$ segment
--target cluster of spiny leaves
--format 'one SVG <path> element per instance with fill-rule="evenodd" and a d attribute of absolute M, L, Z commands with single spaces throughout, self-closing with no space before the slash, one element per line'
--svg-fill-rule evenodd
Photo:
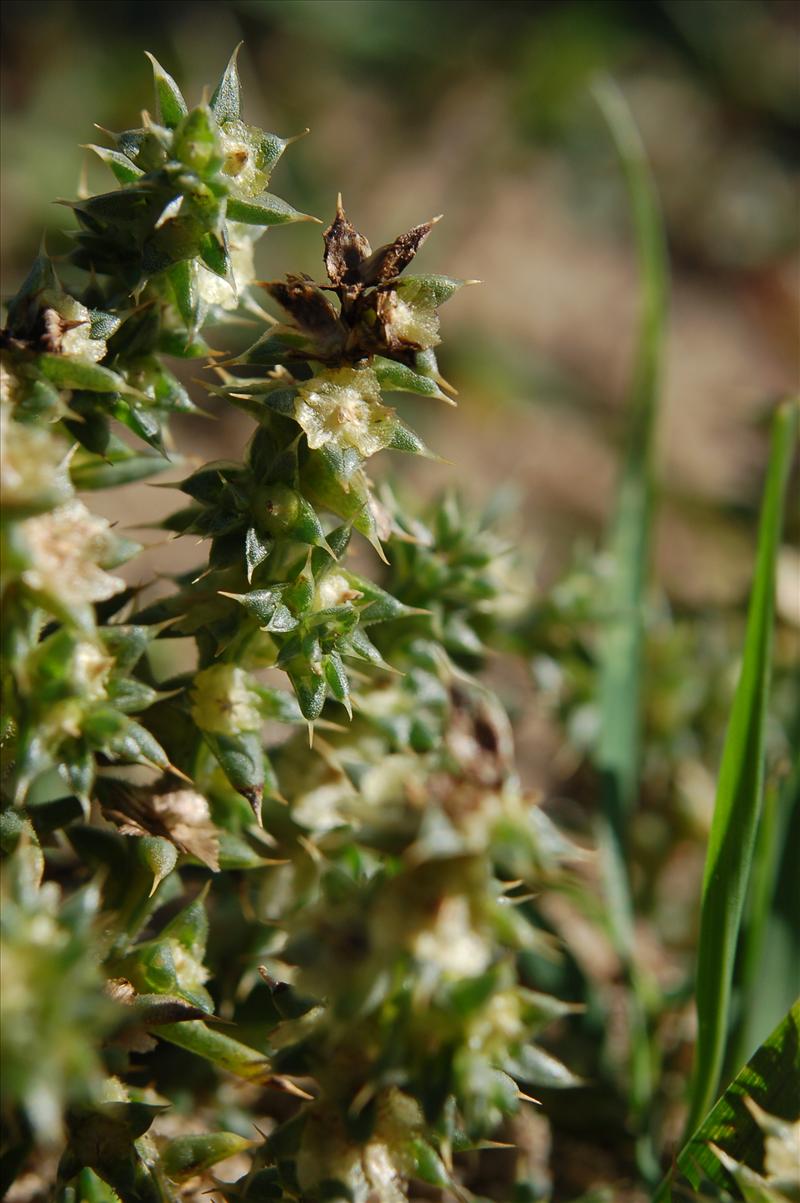
<path fill-rule="evenodd" d="M 14 724 L 14 791 L 19 802 L 34 778 L 56 766 L 85 805 L 89 805 L 95 756 L 168 768 L 166 754 L 131 715 L 152 704 L 155 691 L 131 675 L 148 642 L 146 632 L 118 626 L 99 631 L 94 607 L 113 611 L 124 598 L 124 583 L 108 572 L 139 549 L 87 509 L 75 492 L 139 479 L 162 468 L 169 413 L 194 409 L 185 390 L 164 363 L 163 354 L 191 357 L 209 350 L 198 334 L 202 321 L 220 316 L 231 298 L 252 278 L 252 244 L 267 224 L 304 217 L 263 190 L 285 143 L 239 120 L 239 89 L 234 56 L 210 103 L 189 111 L 174 82 L 155 64 L 157 121 L 143 115 L 144 127 L 115 136 L 117 150 L 104 152 L 122 185 L 113 192 L 75 204 L 81 227 L 65 268 L 81 282 L 70 294 L 62 287 L 52 263 L 42 254 L 10 306 L 2 336 L 3 572 L 6 714 Z M 112 429 L 116 420 L 154 448 L 149 454 L 129 448 Z"/>
<path fill-rule="evenodd" d="M 690 606 L 673 606 L 663 594 L 648 599 L 645 688 L 643 719 L 646 733 L 643 752 L 642 779 L 644 791 L 674 811 L 695 812 L 707 799 L 688 806 L 682 796 L 692 779 L 706 778 L 711 783 L 710 769 L 722 740 L 735 679 L 735 652 L 739 638 L 739 616 L 733 611 L 727 628 Z M 611 568 L 606 557 L 581 549 L 548 590 L 532 601 L 516 623 L 517 647 L 528 655 L 540 703 L 550 713 L 577 757 L 587 757 L 596 739 L 598 727 L 597 690 L 600 639 L 607 620 L 600 583 Z M 773 732 L 779 755 L 784 753 L 782 732 Z M 781 655 L 775 669 L 782 676 L 785 670 Z"/>
<path fill-rule="evenodd" d="M 82 1124 L 73 1109 L 108 1102 L 104 1074 L 127 1064 L 128 1053 L 100 1045 L 132 1024 L 123 987 L 104 990 L 101 985 L 128 956 L 155 906 L 185 891 L 175 868 L 180 853 L 218 867 L 218 842 L 211 832 L 207 800 L 189 789 L 159 793 L 160 827 L 155 835 L 126 814 L 126 836 L 101 817 L 104 766 L 137 766 L 183 786 L 144 715 L 160 695 L 145 666 L 147 647 L 158 632 L 120 619 L 131 594 L 113 570 L 139 548 L 90 511 L 77 493 L 146 477 L 168 465 L 169 414 L 195 408 L 163 356 L 197 357 L 209 351 L 199 332 L 203 323 L 219 319 L 242 298 L 252 277 L 252 246 L 266 225 L 304 217 L 263 190 L 286 142 L 241 122 L 235 55 L 211 101 L 189 111 L 174 82 L 155 63 L 156 121 L 144 114 L 142 128 L 115 136 L 116 149 L 98 152 L 113 166 L 120 188 L 75 204 L 81 228 L 59 271 L 43 252 L 8 309 L 1 340 L 3 692 L 3 851 L 9 857 L 4 881 L 3 959 L 15 985 L 3 998 L 3 1109 L 7 1139 L 4 1188 L 34 1142 L 51 1147 Z M 137 994 L 136 1025 L 157 1026 L 207 1013 L 213 1005 L 204 987 L 203 949 L 170 924 L 162 924 L 156 949 L 140 939 L 135 959 L 159 966 L 155 1012 Z M 117 1163 L 117 1189 L 142 1193 L 133 1180 L 145 1176 L 128 1134 L 125 1157 L 119 1153 L 122 1132 L 103 1163 Z M 120 1119 L 128 1090 L 112 1078 L 111 1099 Z M 48 879 L 38 890 L 40 842 L 46 849 Z M 133 448 L 113 429 L 116 422 L 146 444 Z"/>
<path fill-rule="evenodd" d="M 763 1166 L 761 1172 L 736 1159 L 715 1145 L 710 1146 L 738 1187 L 746 1203 L 790 1203 L 800 1197 L 800 1173 L 798 1169 L 798 1151 L 800 1147 L 800 1121 L 791 1122 L 766 1112 L 749 1097 L 745 1097 L 745 1104 L 763 1140 Z"/>
<path fill-rule="evenodd" d="M 411 1179 L 457 1187 L 459 1152 L 487 1141 L 531 1086 L 571 1084 L 569 1073 L 529 1039 L 564 1009 L 523 977 L 520 955 L 540 940 L 521 908 L 531 882 L 546 880 L 565 849 L 516 780 L 509 723 L 499 701 L 473 677 L 509 606 L 505 548 L 447 499 L 425 524 L 373 490 L 367 462 L 382 449 L 430 454 L 382 397 L 387 390 L 448 399 L 436 362 L 438 308 L 459 286 L 447 277 L 404 274 L 434 223 L 422 224 L 374 252 L 340 206 L 324 237 L 325 284 L 298 277 L 262 286 L 285 313 L 246 353 L 220 367 L 213 393 L 257 420 L 244 461 L 206 464 L 178 485 L 189 501 L 165 526 L 208 541 L 208 564 L 144 607 L 112 570 L 138 549 L 87 508 L 77 491 L 144 478 L 166 461 L 169 413 L 193 406 L 162 357 L 204 355 L 203 327 L 240 302 L 261 313 L 251 296 L 252 244 L 265 225 L 304 218 L 264 189 L 286 142 L 242 123 L 235 55 L 210 102 L 189 111 L 175 83 L 154 63 L 158 112 L 101 152 L 121 186 L 73 205 L 80 227 L 63 273 L 89 278 L 67 291 L 43 255 L 11 305 L 3 334 L 4 590 L 3 950 L 14 972 L 3 1015 L 5 1187 L 37 1148 L 64 1147 L 55 1174 L 63 1199 L 167 1200 L 217 1161 L 252 1146 L 254 1116 L 271 1130 L 229 1198 L 401 1200 Z M 163 1105 L 176 1083 L 162 1067 L 170 1045 L 178 1082 L 205 1062 L 250 1084 L 233 1131 L 220 1130 L 222 1104 L 197 1103 L 187 1132 Z M 354 531 L 391 563 L 380 585 L 350 568 L 346 555 Z M 165 638 L 193 649 L 192 671 L 157 671 Z M 266 721 L 287 724 L 288 737 L 267 748 Z M 134 449 L 113 430 L 116 421 L 148 445 Z"/>

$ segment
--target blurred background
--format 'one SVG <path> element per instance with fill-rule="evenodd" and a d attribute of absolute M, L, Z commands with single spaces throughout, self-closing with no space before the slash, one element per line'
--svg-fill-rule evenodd
<path fill-rule="evenodd" d="M 311 129 L 280 161 L 270 189 L 328 223 L 341 189 L 349 216 L 376 246 L 438 213 L 445 213 L 414 266 L 483 283 L 463 291 L 444 309 L 440 365 L 459 392 L 459 410 L 404 399 L 405 413 L 447 464 L 381 458 L 378 471 L 401 474 L 407 492 L 426 497 L 452 483 L 481 504 L 501 485 L 512 490 L 512 514 L 542 606 L 529 647 L 533 676 L 503 668 L 497 679 L 515 714 L 523 776 L 553 799 L 561 821 L 580 827 L 580 805 L 590 810 L 595 785 L 580 775 L 592 719 L 584 651 L 546 609 L 552 584 L 602 535 L 613 498 L 640 300 L 628 205 L 610 137 L 589 92 L 594 76 L 610 72 L 628 99 L 650 156 L 665 216 L 672 266 L 672 298 L 658 445 L 660 496 L 656 551 L 657 611 L 649 655 L 646 797 L 635 835 L 643 955 L 667 991 L 691 961 L 704 840 L 750 576 L 770 414 L 779 398 L 798 386 L 799 7 L 794 0 L 212 0 L 5 1 L 2 53 L 4 298 L 15 290 L 47 229 L 49 248 L 59 250 L 73 218 L 51 198 L 75 196 L 83 170 L 93 192 L 114 186 L 104 168 L 78 145 L 103 140 L 94 126 L 127 129 L 153 100 L 147 48 L 179 82 L 191 104 L 219 75 L 238 41 L 247 120 L 285 136 Z M 257 247 L 261 277 L 322 272 L 320 227 L 302 224 L 269 232 Z M 600 1179 L 620 1181 L 620 1164 L 580 1133 L 574 1116 L 561 1119 L 555 1138 L 572 1168 L 556 1195 L 565 1198 Z M 238 456 L 250 423 L 216 409 L 217 422 L 183 418 L 176 428 L 181 450 L 207 459 Z M 549 917 L 557 931 L 568 923 L 574 958 L 585 976 L 613 991 L 614 965 L 596 932 L 554 906 Z M 780 658 L 796 657 L 800 604 L 800 555 L 787 544 L 779 567 Z M 176 507 L 175 494 L 145 486 L 92 500 L 129 522 L 132 506 L 154 521 Z M 678 1098 L 687 1069 L 685 1026 L 666 1020 L 664 1044 Z M 592 578 L 578 572 L 555 605 L 579 617 L 592 595 Z M 186 540 L 156 552 L 156 562 L 191 565 L 202 554 Z M 242 346 L 260 331 L 220 330 L 214 346 Z M 774 758 L 786 757 L 789 718 L 774 731 Z M 614 1200 L 645 1198 L 618 1185 Z"/>

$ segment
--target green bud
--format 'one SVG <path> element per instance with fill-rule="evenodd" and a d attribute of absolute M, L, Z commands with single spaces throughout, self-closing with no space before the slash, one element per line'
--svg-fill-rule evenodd
<path fill-rule="evenodd" d="M 253 494 L 252 511 L 255 525 L 258 531 L 268 536 L 287 538 L 312 545 L 327 546 L 322 526 L 312 506 L 298 491 L 282 484 L 272 484 L 257 487 Z"/>
<path fill-rule="evenodd" d="M 149 893 L 151 897 L 166 876 L 174 870 L 178 857 L 178 852 L 174 845 L 169 841 L 160 837 L 150 836 L 145 836 L 135 840 L 135 846 L 138 858 L 140 862 L 152 876 L 152 883 Z"/>
<path fill-rule="evenodd" d="M 216 123 L 209 109 L 199 106 L 190 112 L 182 119 L 175 132 L 174 150 L 175 156 L 189 168 L 201 174 L 213 171 L 221 165 L 223 157 Z"/>
<path fill-rule="evenodd" d="M 149 453 L 145 451 L 133 451 L 114 436 L 105 450 L 103 459 L 98 459 L 96 455 L 81 449 L 70 460 L 69 473 L 72 484 L 78 491 L 105 489 L 146 479 L 165 470 L 170 464 L 162 455 Z"/>
<path fill-rule="evenodd" d="M 281 484 L 259 486 L 255 491 L 253 499 L 253 512 L 258 529 L 269 535 L 285 537 L 288 531 L 293 528 L 300 516 L 301 496 L 297 491 Z"/>

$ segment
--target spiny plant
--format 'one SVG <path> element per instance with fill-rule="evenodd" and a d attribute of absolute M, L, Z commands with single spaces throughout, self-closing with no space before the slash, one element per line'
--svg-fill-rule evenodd
<path fill-rule="evenodd" d="M 448 497 L 423 520 L 374 488 L 367 464 L 382 449 L 431 455 L 382 395 L 400 390 L 446 401 L 451 390 L 437 369 L 438 309 L 460 286 L 445 276 L 403 274 L 435 223 L 427 221 L 375 251 L 338 205 L 324 236 L 325 283 L 297 275 L 261 285 L 285 318 L 267 317 L 253 296 L 253 243 L 267 225 L 312 220 L 265 190 L 287 141 L 243 123 L 235 53 L 212 97 L 192 109 L 155 59 L 156 112 L 96 151 L 116 175 L 118 189 L 71 203 L 79 228 L 59 270 L 43 251 L 10 307 L 2 336 L 3 516 L 3 956 L 13 981 L 3 1004 L 3 1188 L 32 1165 L 61 1200 L 165 1201 L 191 1189 L 222 1158 L 253 1153 L 237 1182 L 217 1184 L 229 1200 L 402 1200 L 415 1180 L 467 1196 L 461 1153 L 485 1145 L 534 1088 L 568 1086 L 575 1080 L 531 1036 L 570 1009 L 537 989 L 520 954 L 543 944 L 521 906 L 532 884 L 553 881 L 569 849 L 523 790 L 515 770 L 509 721 L 498 699 L 474 677 L 509 604 L 505 548 Z M 177 484 L 188 500 L 164 527 L 208 541 L 208 562 L 148 605 L 113 571 L 139 549 L 88 508 L 78 493 L 144 479 L 176 459 L 168 419 L 195 406 L 164 359 L 208 356 L 205 329 L 241 308 L 268 325 L 251 348 L 217 365 L 212 395 L 256 419 L 243 460 L 208 463 Z M 387 562 L 380 584 L 352 568 L 347 551 L 355 531 Z M 175 640 L 194 654 L 189 672 L 168 657 Z M 267 720 L 283 724 L 284 737 L 265 741 Z"/>
<path fill-rule="evenodd" d="M 725 1153 L 722 1149 L 712 1146 L 721 1163 L 731 1174 L 748 1203 L 788 1203 L 798 1197 L 798 1178 L 797 1155 L 800 1144 L 800 1121 L 791 1123 L 769 1114 L 748 1097 L 746 1104 L 764 1139 L 764 1172 L 760 1173 Z"/>

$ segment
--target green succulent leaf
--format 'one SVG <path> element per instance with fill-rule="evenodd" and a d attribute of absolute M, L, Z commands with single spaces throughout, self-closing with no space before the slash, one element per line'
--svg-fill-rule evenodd
<path fill-rule="evenodd" d="M 73 356 L 44 353 L 36 357 L 36 367 L 51 382 L 61 388 L 72 388 L 101 393 L 118 392 L 129 393 L 133 391 L 117 373 L 106 367 Z"/>
<path fill-rule="evenodd" d="M 158 691 L 142 682 L 132 678 L 120 678 L 110 681 L 107 692 L 109 700 L 117 710 L 125 714 L 136 713 L 153 705 L 158 699 L 159 695 Z"/>
<path fill-rule="evenodd" d="M 245 540 L 245 555 L 248 583 L 251 583 L 255 572 L 267 559 L 274 545 L 274 541 L 268 537 L 262 536 L 256 528 L 252 526 L 247 529 Z"/>
<path fill-rule="evenodd" d="M 163 68 L 152 54 L 145 52 L 152 65 L 156 95 L 156 116 L 160 124 L 170 129 L 176 128 L 187 114 L 187 106 L 180 90 L 175 81 Z"/>
<path fill-rule="evenodd" d="M 199 325 L 203 310 L 199 286 L 197 265 L 193 260 L 187 259 L 174 264 L 166 273 L 170 283 L 178 312 L 189 332 L 194 333 Z"/>
<path fill-rule="evenodd" d="M 146 479 L 165 470 L 171 462 L 163 456 L 134 451 L 111 434 L 102 457 L 83 449 L 70 459 L 70 476 L 75 489 L 82 490 L 106 489 Z"/>
<path fill-rule="evenodd" d="M 127 155 L 120 151 L 92 144 L 86 148 L 93 151 L 111 170 L 119 183 L 123 185 L 133 183 L 143 175 L 144 171 L 129 159 Z"/>
<path fill-rule="evenodd" d="M 453 1186 L 453 1180 L 441 1158 L 431 1144 L 419 1137 L 410 1142 L 408 1151 L 412 1162 L 414 1176 L 427 1184 L 440 1187 Z"/>
<path fill-rule="evenodd" d="M 164 770 L 170 768 L 169 760 L 163 748 L 147 728 L 112 707 L 98 707 L 87 719 L 84 725 L 84 733 L 93 746 L 113 759 L 123 763 L 152 765 Z"/>
<path fill-rule="evenodd" d="M 202 1019 L 172 1024 L 160 1025 L 155 1033 L 158 1037 L 208 1060 L 227 1071 L 249 1080 L 264 1081 L 269 1075 L 269 1065 L 265 1057 L 256 1050 L 210 1027 Z"/>
<path fill-rule="evenodd" d="M 298 222 L 316 221 L 316 219 L 307 214 L 300 212 L 287 202 L 272 194 L 265 192 L 251 201 L 231 196 L 227 205 L 227 215 L 230 220 L 258 226 L 270 226 Z"/>
<path fill-rule="evenodd" d="M 325 678 L 312 672 L 304 664 L 294 668 L 290 663 L 285 669 L 297 697 L 300 708 L 304 718 L 311 723 L 320 717 L 327 694 L 327 686 Z"/>
<path fill-rule="evenodd" d="M 236 734 L 225 734 L 204 732 L 204 738 L 231 785 L 249 801 L 258 820 L 268 771 L 260 734 L 246 731 Z"/>
<path fill-rule="evenodd" d="M 335 649 L 325 658 L 324 667 L 325 680 L 332 696 L 344 705 L 350 715 L 352 713 L 350 698 L 350 686 L 348 676 L 340 655 Z"/>
<path fill-rule="evenodd" d="M 212 1133 L 180 1136 L 172 1139 L 164 1147 L 161 1153 L 161 1165 L 168 1178 L 175 1182 L 182 1183 L 219 1162 L 244 1151 L 252 1146 L 254 1142 L 235 1133 L 229 1132 Z"/>
<path fill-rule="evenodd" d="M 559 1061 L 544 1050 L 534 1045 L 530 1044 L 522 1048 L 516 1056 L 505 1061 L 504 1067 L 507 1073 L 533 1087 L 551 1088 L 556 1089 L 573 1088 L 581 1084 L 581 1080 Z"/>
<path fill-rule="evenodd" d="M 220 125 L 240 118 L 241 104 L 241 87 L 238 73 L 237 60 L 242 43 L 239 43 L 232 53 L 226 68 L 211 98 L 210 108 Z"/>
<path fill-rule="evenodd" d="M 395 419 L 391 424 L 390 431 L 390 436 L 386 446 L 391 449 L 432 459 L 440 458 L 427 447 L 418 435 L 399 419 Z"/>
<path fill-rule="evenodd" d="M 464 285 L 465 281 L 458 280 L 442 275 L 430 274 L 411 276 L 403 276 L 396 286 L 398 294 L 406 301 L 411 304 L 418 303 L 433 308 L 437 308 L 453 297 Z"/>
<path fill-rule="evenodd" d="M 113 416 L 150 446 L 159 452 L 166 461 L 168 457 L 164 445 L 162 428 L 158 416 L 148 408 L 143 405 L 129 402 L 123 398 L 119 398 L 108 407 Z"/>
<path fill-rule="evenodd" d="M 218 233 L 207 233 L 202 236 L 198 245 L 198 252 L 204 265 L 213 273 L 230 284 L 235 291 L 235 279 L 233 275 L 227 239 L 224 232 Z M 179 256 L 183 259 L 187 256 Z"/>
<path fill-rule="evenodd" d="M 375 356 L 372 362 L 372 368 L 376 375 L 382 389 L 407 392 L 449 401 L 447 396 L 430 376 L 422 375 L 406 365 L 397 361 Z"/>
<path fill-rule="evenodd" d="M 272 588 L 253 590 L 245 594 L 227 594 L 235 600 L 262 625 L 268 624 L 272 619 L 284 593 L 285 586 L 280 585 Z"/>

